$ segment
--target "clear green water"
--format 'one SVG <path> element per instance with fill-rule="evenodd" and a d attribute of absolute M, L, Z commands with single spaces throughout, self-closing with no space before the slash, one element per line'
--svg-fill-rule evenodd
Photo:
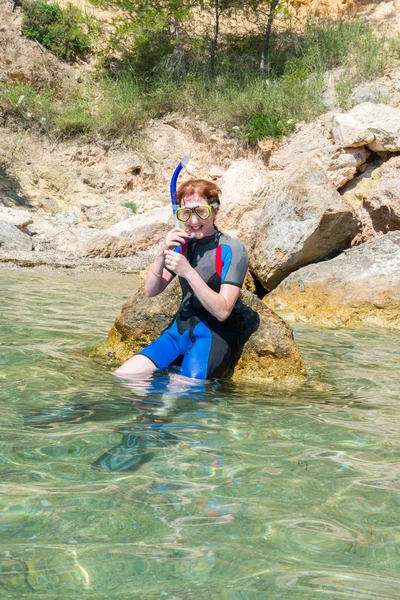
<path fill-rule="evenodd" d="M 103 339 L 122 303 L 134 286 L 132 278 L 115 277 L 97 283 L 55 273 L 33 274 L 0 269 L 0 369 L 1 443 L 0 598 L 143 599 L 308 599 L 321 598 L 400 599 L 400 334 L 381 331 L 363 332 L 296 327 L 295 333 L 309 369 L 309 383 L 297 391 L 257 385 L 215 385 L 182 393 L 166 392 L 164 376 L 155 380 L 152 391 L 138 386 L 133 390 L 112 378 L 104 364 L 81 355 L 81 350 Z M 108 450 L 120 445 L 123 436 L 145 431 L 153 438 L 152 457 L 135 472 L 103 472 L 90 466 Z M 176 443 L 157 443 L 157 431 L 150 429 L 161 401 L 171 404 L 169 417 L 161 416 L 165 430 L 179 439 Z M 23 419 L 40 412 L 47 428 L 27 426 Z"/>

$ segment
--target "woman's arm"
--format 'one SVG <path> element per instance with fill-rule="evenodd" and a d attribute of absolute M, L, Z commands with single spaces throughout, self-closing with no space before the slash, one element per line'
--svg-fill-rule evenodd
<path fill-rule="evenodd" d="M 165 265 L 175 273 L 187 280 L 196 296 L 203 306 L 216 318 L 221 322 L 227 319 L 231 313 L 240 293 L 240 287 L 228 284 L 222 284 L 219 293 L 213 291 L 192 267 L 184 256 L 171 251 L 164 251 L 165 261 Z"/>
<path fill-rule="evenodd" d="M 144 288 L 145 296 L 149 297 L 153 297 L 163 292 L 175 276 L 165 269 L 165 251 L 170 250 L 185 243 L 190 236 L 186 231 L 180 228 L 175 228 L 167 234 L 160 251 L 150 268 L 147 274 Z"/>
<path fill-rule="evenodd" d="M 144 288 L 145 297 L 153 297 L 163 292 L 168 285 L 172 280 L 174 276 L 164 268 L 164 255 L 162 250 L 157 256 L 147 273 Z"/>

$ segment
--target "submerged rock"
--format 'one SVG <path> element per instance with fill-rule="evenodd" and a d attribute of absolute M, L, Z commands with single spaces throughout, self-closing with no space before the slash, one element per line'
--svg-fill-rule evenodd
<path fill-rule="evenodd" d="M 292 274 L 270 294 L 264 298 L 264 302 L 271 308 L 295 320 L 333 326 L 347 326 L 351 327 L 378 326 L 400 329 L 400 231 L 389 233 L 371 243 L 362 245 L 346 251 L 334 259 L 305 267 Z"/>
<path fill-rule="evenodd" d="M 305 366 L 298 348 L 294 341 L 291 328 L 277 315 L 267 307 L 251 292 L 243 291 L 233 313 L 234 326 L 240 333 L 240 348 L 232 374 L 234 378 L 270 381 L 274 380 L 301 381 L 305 376 Z M 178 309 L 181 299 L 181 290 L 177 281 L 172 283 L 162 294 L 153 298 L 144 297 L 143 289 L 139 290 L 133 298 L 123 305 L 121 314 L 117 318 L 110 332 L 107 340 L 93 351 L 93 355 L 116 359 L 122 363 L 157 338 L 165 328 L 169 326 L 174 315 Z"/>

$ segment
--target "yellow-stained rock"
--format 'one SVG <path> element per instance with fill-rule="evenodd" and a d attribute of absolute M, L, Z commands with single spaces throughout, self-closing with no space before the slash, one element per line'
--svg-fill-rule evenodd
<path fill-rule="evenodd" d="M 400 232 L 391 232 L 384 237 L 347 251 L 335 259 L 308 266 L 292 274 L 271 293 L 263 301 L 271 308 L 291 320 L 308 322 L 321 325 L 355 327 L 385 327 L 400 330 Z"/>

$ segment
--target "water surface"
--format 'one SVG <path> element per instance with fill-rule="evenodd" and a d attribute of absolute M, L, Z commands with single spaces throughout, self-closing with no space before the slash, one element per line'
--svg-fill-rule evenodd
<path fill-rule="evenodd" d="M 83 351 L 105 337 L 121 305 L 138 285 L 133 276 L 72 276 L 56 272 L 34 273 L 0 269 L 0 395 L 1 415 L 0 598 L 143 599 L 312 599 L 317 598 L 400 599 L 400 441 L 400 334 L 386 331 L 356 331 L 295 326 L 295 335 L 306 360 L 309 376 L 307 384 L 298 390 L 277 386 L 224 383 L 200 385 L 190 390 L 168 389 L 168 378 L 162 373 L 149 385 L 129 387 L 111 377 L 108 364 L 88 358 Z M 131 451 L 147 457 L 136 471 L 108 471 L 93 467 L 105 455 L 112 456 L 138 436 L 141 446 Z"/>

